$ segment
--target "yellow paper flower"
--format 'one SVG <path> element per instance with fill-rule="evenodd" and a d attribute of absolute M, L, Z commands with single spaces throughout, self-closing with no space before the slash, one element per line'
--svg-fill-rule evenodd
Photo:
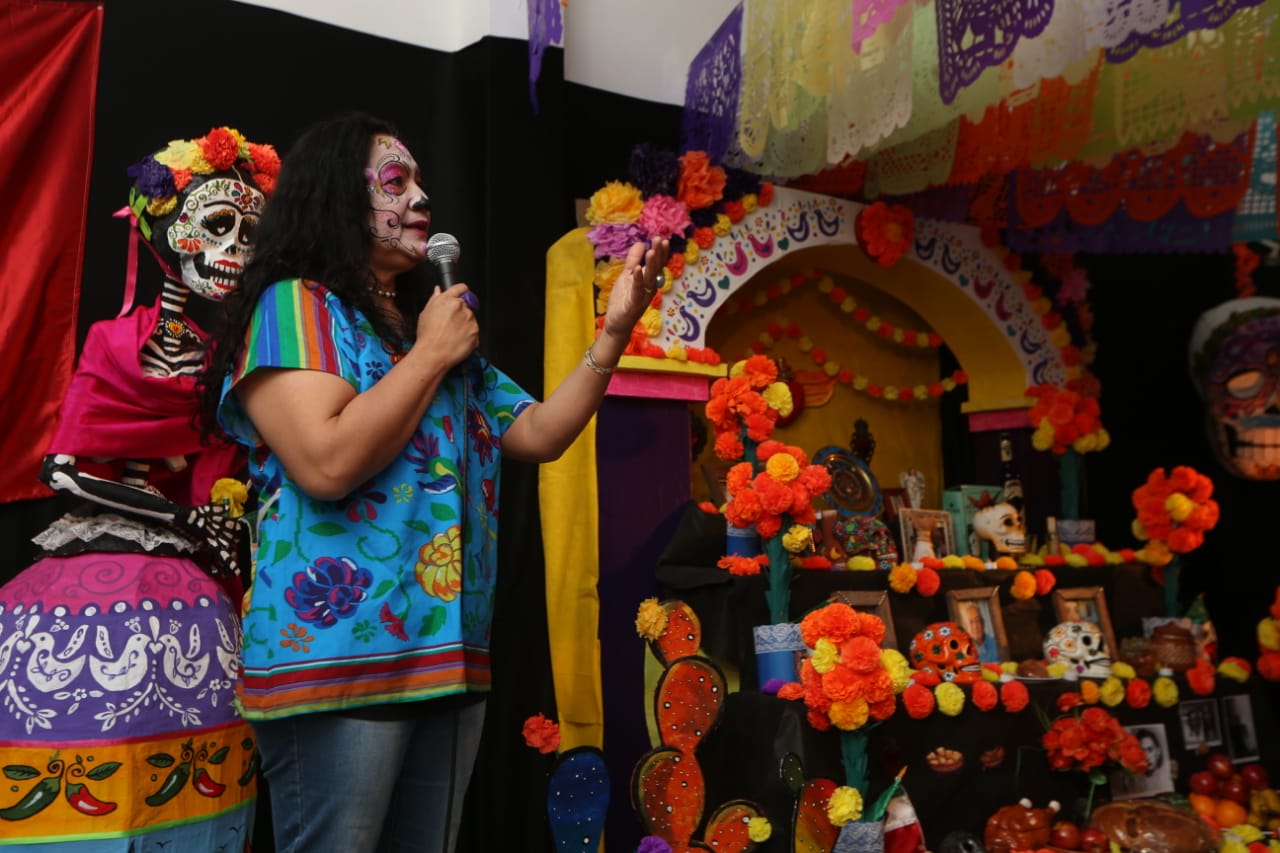
<path fill-rule="evenodd" d="M 787 417 L 793 412 L 794 403 L 790 389 L 784 382 L 773 382 L 760 393 L 767 404 L 778 413 L 780 417 Z"/>
<path fill-rule="evenodd" d="M 1277 627 L 1276 621 L 1268 618 L 1259 621 L 1256 630 L 1257 641 L 1261 647 L 1269 651 L 1273 651 L 1280 650 L 1280 631 Z"/>
<path fill-rule="evenodd" d="M 1061 661 L 1048 664 L 1046 668 L 1051 676 L 1058 678 L 1061 678 L 1065 673 L 1067 669 L 1067 665 Z"/>
<path fill-rule="evenodd" d="M 959 555 L 953 554 L 949 554 L 942 558 L 943 567 L 949 569 L 961 569 L 965 567 L 962 559 Z"/>
<path fill-rule="evenodd" d="M 244 514 L 244 505 L 248 500 L 247 485 L 233 478 L 219 478 L 212 486 L 210 492 L 210 502 L 214 504 L 222 504 L 227 510 L 230 518 L 241 518 Z"/>
<path fill-rule="evenodd" d="M 1218 673 L 1239 683 L 1245 682 L 1248 678 L 1250 673 L 1235 659 L 1228 659 L 1221 663 L 1217 668 Z"/>
<path fill-rule="evenodd" d="M 895 694 L 900 694 L 911 682 L 912 670 L 908 661 L 900 652 L 894 649 L 881 649 L 881 662 L 891 679 L 892 689 Z"/>
<path fill-rule="evenodd" d="M 790 483 L 800 475 L 800 466 L 796 458 L 789 453 L 781 452 L 772 455 L 765 464 L 765 471 L 776 481 L 782 483 Z"/>
<path fill-rule="evenodd" d="M 829 798 L 827 808 L 827 815 L 832 825 L 838 827 L 857 820 L 862 816 L 863 806 L 863 799 L 861 793 L 855 788 L 848 786 L 840 786 L 833 791 Z"/>
<path fill-rule="evenodd" d="M 1116 661 L 1112 663 L 1111 674 L 1119 678 L 1127 680 L 1136 677 L 1136 672 L 1131 665 L 1123 661 Z"/>
<path fill-rule="evenodd" d="M 862 571 L 875 570 L 878 566 L 873 558 L 862 555 L 857 555 L 846 560 L 846 569 L 853 571 Z"/>
<path fill-rule="evenodd" d="M 890 572 L 889 579 L 890 588 L 894 591 L 903 594 L 910 592 L 915 586 L 917 578 L 917 570 L 908 563 L 897 564 Z"/>
<path fill-rule="evenodd" d="M 1070 553 L 1065 556 L 1064 559 L 1067 565 L 1078 568 L 1086 567 L 1088 564 L 1087 559 L 1084 555 L 1076 553 Z"/>
<path fill-rule="evenodd" d="M 1172 707 L 1179 702 L 1179 688 L 1174 680 L 1165 676 L 1160 676 L 1155 679 L 1152 686 L 1152 694 L 1155 701 L 1159 706 L 1166 708 Z"/>
<path fill-rule="evenodd" d="M 869 717 L 869 705 L 864 697 L 859 697 L 846 702 L 840 701 L 832 703 L 828 715 L 833 725 L 844 731 L 852 731 L 862 727 L 867 721 Z"/>
<path fill-rule="evenodd" d="M 1018 572 L 1011 587 L 1010 593 L 1015 599 L 1022 600 L 1029 600 L 1035 596 L 1037 585 L 1035 577 L 1031 572 L 1023 570 Z"/>
<path fill-rule="evenodd" d="M 838 647 L 829 639 L 824 637 L 819 639 L 815 645 L 813 654 L 810 659 L 811 664 L 816 672 L 823 675 L 831 671 L 839 661 Z"/>
<path fill-rule="evenodd" d="M 154 217 L 161 217 L 166 215 L 174 210 L 176 206 L 177 200 L 177 196 L 170 196 L 163 199 L 154 199 L 147 204 L 146 209 L 148 213 Z"/>
<path fill-rule="evenodd" d="M 965 693 L 959 686 L 951 682 L 943 682 L 936 687 L 934 692 L 938 710 L 945 715 L 953 717 L 958 715 L 963 709 L 965 702 Z"/>
<path fill-rule="evenodd" d="M 591 196 L 585 216 L 588 223 L 592 225 L 609 224 L 624 224 L 638 221 L 642 212 L 644 204 L 641 191 L 633 185 L 619 181 L 610 181 Z"/>
<path fill-rule="evenodd" d="M 663 317 L 661 312 L 653 308 L 648 308 L 641 317 L 640 323 L 648 337 L 654 337 L 661 333 L 663 326 Z"/>
<path fill-rule="evenodd" d="M 635 623 L 636 630 L 639 636 L 652 641 L 658 639 L 665 630 L 668 620 L 667 611 L 658 601 L 657 597 L 651 597 L 642 601 L 639 606 Z"/>
<path fill-rule="evenodd" d="M 783 534 L 782 543 L 787 551 L 794 554 L 808 551 L 812 543 L 812 529 L 804 525 L 797 524 L 792 526 Z M 774 461 L 771 457 L 770 462 Z"/>
<path fill-rule="evenodd" d="M 1001 675 L 988 667 L 983 666 L 980 671 L 983 680 L 994 683 L 999 683 L 1001 680 Z M 1014 665 L 1014 669 L 1009 670 L 1010 673 L 1016 672 L 1016 662 L 1008 662 Z M 1001 664 L 1003 672 L 1003 664 Z"/>
<path fill-rule="evenodd" d="M 1113 676 L 1106 679 L 1101 686 L 1099 690 L 1099 696 L 1102 703 L 1109 707 L 1116 707 L 1124 701 L 1126 693 L 1124 684 L 1117 678 Z"/>
<path fill-rule="evenodd" d="M 748 824 L 748 835 L 751 841 L 758 844 L 767 841 L 771 837 L 772 831 L 772 827 L 770 822 L 766 817 L 757 816 L 749 819 Z"/>
<path fill-rule="evenodd" d="M 1005 661 L 1000 663 L 1001 672 L 1012 675 L 1016 674 L 1017 666 L 1017 661 Z"/>

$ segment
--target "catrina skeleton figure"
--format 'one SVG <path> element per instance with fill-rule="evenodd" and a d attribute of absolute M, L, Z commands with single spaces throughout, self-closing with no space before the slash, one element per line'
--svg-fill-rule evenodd
<path fill-rule="evenodd" d="M 106 536 L 135 543 L 165 540 L 177 549 L 204 552 L 211 573 L 239 575 L 246 567 L 249 541 L 242 523 L 228 516 L 224 504 L 210 499 L 210 488 L 218 478 L 235 475 L 234 449 L 202 446 L 190 422 L 195 403 L 194 380 L 203 362 L 205 335 L 186 314 L 190 295 L 218 302 L 236 287 L 248 257 L 254 228 L 280 162 L 272 147 L 248 142 L 230 128 L 217 128 L 199 140 L 177 140 L 129 169 L 135 180 L 130 199 L 142 235 L 164 271 L 163 290 L 156 304 L 92 327 L 65 401 L 58 430 L 43 464 L 42 479 L 55 490 L 74 493 L 97 508 L 65 517 L 36 541 L 50 551 L 75 549 Z"/>

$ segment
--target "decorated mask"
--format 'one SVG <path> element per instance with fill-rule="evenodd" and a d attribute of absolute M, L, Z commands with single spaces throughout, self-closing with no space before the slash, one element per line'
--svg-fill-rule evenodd
<path fill-rule="evenodd" d="M 166 232 L 168 246 L 177 256 L 181 278 L 195 294 L 217 302 L 237 286 L 249 255 L 250 242 L 264 203 L 264 196 L 260 191 L 234 173 L 219 173 L 190 189 L 182 199 L 178 215 Z"/>
<path fill-rule="evenodd" d="M 1206 407 L 1206 428 L 1220 463 L 1235 476 L 1258 480 L 1280 480 L 1280 299 L 1257 297 L 1227 301 L 1207 311 L 1197 320 L 1188 349 L 1192 378 Z"/>
<path fill-rule="evenodd" d="M 909 663 L 916 669 L 936 674 L 944 680 L 960 684 L 973 683 L 981 678 L 978 650 L 974 648 L 970 636 L 955 623 L 950 621 L 930 624 L 912 638 L 909 649 Z"/>
<path fill-rule="evenodd" d="M 1051 664 L 1058 662 L 1064 663 L 1078 675 L 1091 678 L 1107 678 L 1111 672 L 1111 660 L 1106 650 L 1104 636 L 1099 628 L 1091 622 L 1077 621 L 1061 622 L 1050 630 L 1044 641 L 1043 650 L 1045 659 Z"/>
<path fill-rule="evenodd" d="M 996 551 L 1002 554 L 1020 554 L 1025 552 L 1026 544 L 1024 524 L 1022 516 L 1011 504 L 1002 502 L 979 509 L 974 514 L 972 523 L 974 531 L 980 538 L 992 543 Z"/>

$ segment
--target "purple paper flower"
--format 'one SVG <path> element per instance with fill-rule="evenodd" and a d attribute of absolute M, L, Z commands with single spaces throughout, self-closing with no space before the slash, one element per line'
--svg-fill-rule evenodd
<path fill-rule="evenodd" d="M 128 168 L 127 174 L 136 179 L 135 185 L 138 192 L 152 199 L 163 199 L 168 198 L 176 193 L 176 188 L 171 170 L 157 161 L 153 157 L 149 156 Z"/>
<path fill-rule="evenodd" d="M 760 176 L 735 168 L 725 167 L 726 182 L 722 198 L 727 201 L 739 200 L 743 195 L 750 193 L 758 193 L 762 184 L 762 180 Z"/>
<path fill-rule="evenodd" d="M 642 839 L 637 849 L 636 853 L 671 853 L 671 848 L 665 840 L 657 836 L 649 835 Z"/>
<path fill-rule="evenodd" d="M 633 148 L 630 159 L 628 175 L 630 182 L 639 189 L 645 198 L 655 195 L 675 195 L 680 173 L 679 157 L 673 152 L 659 149 L 648 143 L 641 143 Z"/>
<path fill-rule="evenodd" d="M 594 256 L 597 259 L 612 257 L 624 258 L 631 246 L 636 242 L 647 242 L 647 238 L 643 230 L 635 223 L 625 223 L 621 224 L 603 224 L 593 227 L 588 233 L 588 239 L 595 247 Z"/>

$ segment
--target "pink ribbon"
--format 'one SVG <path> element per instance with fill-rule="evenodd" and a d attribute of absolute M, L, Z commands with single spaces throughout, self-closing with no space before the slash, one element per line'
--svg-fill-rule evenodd
<path fill-rule="evenodd" d="M 172 270 L 152 244 L 148 241 L 142 241 L 138 226 L 138 219 L 129 206 L 125 206 L 112 213 L 113 218 L 127 218 L 130 226 L 127 250 L 125 285 L 121 309 L 116 317 L 123 317 L 133 308 L 137 290 L 137 244 L 141 241 L 149 250 L 165 274 L 172 279 L 181 280 Z"/>

